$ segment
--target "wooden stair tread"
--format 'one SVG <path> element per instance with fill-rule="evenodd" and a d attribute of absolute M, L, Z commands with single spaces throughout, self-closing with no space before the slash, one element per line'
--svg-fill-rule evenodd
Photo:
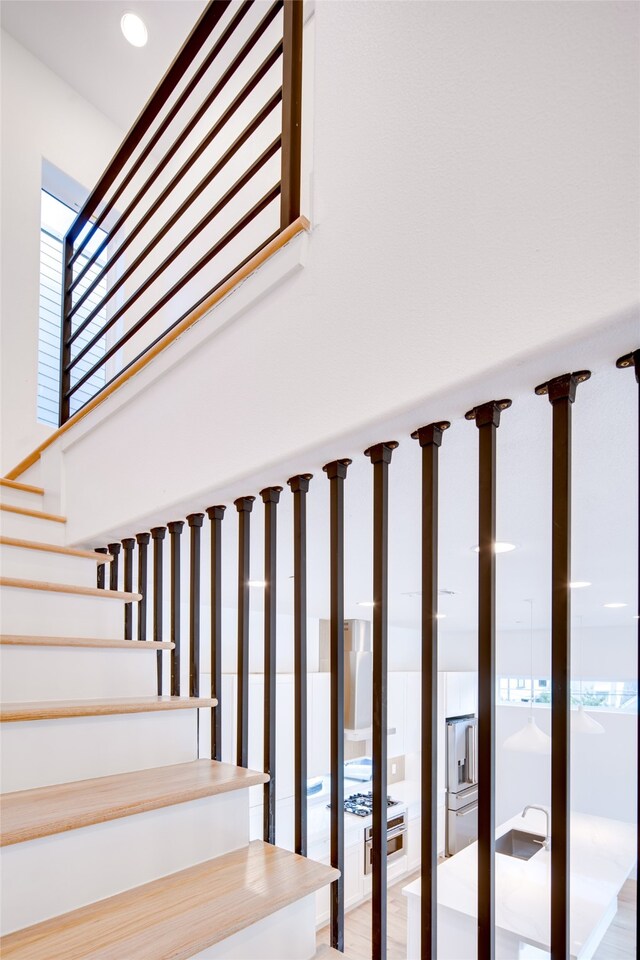
<path fill-rule="evenodd" d="M 25 580 L 20 578 L 0 577 L 0 586 L 68 594 L 94 597 L 102 599 L 121 600 L 129 602 L 140 601 L 143 596 L 138 593 L 112 590 L 68 584 L 55 583 L 44 581 Z"/>
<path fill-rule="evenodd" d="M 0 536 L 0 545 L 5 545 L 47 552 L 49 552 L 95 560 L 99 563 L 110 563 L 113 559 L 112 554 L 102 554 L 94 551 L 27 540 L 8 536 Z"/>
<path fill-rule="evenodd" d="M 0 846 L 10 845 L 156 809 L 261 784 L 270 780 L 267 774 L 216 761 L 203 759 L 190 762 L 98 778 L 61 784 L 0 795 Z"/>
<path fill-rule="evenodd" d="M 46 520 L 63 524 L 67 522 L 66 517 L 52 514 L 46 512 L 23 507 L 16 506 L 8 504 L 0 503 L 0 510 L 27 516 L 33 517 L 37 519 Z"/>
<path fill-rule="evenodd" d="M 71 912 L 10 934 L 0 940 L 0 950 L 3 960 L 125 960 L 185 960 L 321 888 L 338 877 L 337 870 L 257 840 L 241 849 Z"/>
<path fill-rule="evenodd" d="M 29 646 L 74 647 L 121 649 L 133 651 L 153 651 L 170 650 L 174 648 L 174 643 L 167 641 L 146 641 L 128 640 L 117 638 L 102 639 L 89 637 L 85 638 L 25 635 L 0 634 L 0 645 Z"/>
<path fill-rule="evenodd" d="M 0 478 L 0 487 L 5 487 L 9 489 L 18 490 L 43 496 L 45 491 L 40 487 L 5 478 Z"/>
<path fill-rule="evenodd" d="M 113 698 L 81 700 L 23 702 L 5 703 L 0 708 L 0 722 L 16 722 L 94 716 L 102 716 L 186 709 L 209 708 L 217 705 L 217 699 L 162 696 L 137 698 Z"/>
<path fill-rule="evenodd" d="M 348 960 L 347 955 L 333 948 L 326 944 L 322 944 L 318 948 L 314 956 L 313 960 Z"/>

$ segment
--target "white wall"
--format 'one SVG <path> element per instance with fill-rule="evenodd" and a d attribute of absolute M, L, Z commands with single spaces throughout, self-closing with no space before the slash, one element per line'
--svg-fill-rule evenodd
<path fill-rule="evenodd" d="M 168 505 L 199 491 L 236 487 L 240 480 L 324 444 L 336 455 L 338 439 L 360 432 L 379 440 L 370 425 L 411 408 L 431 412 L 433 397 L 481 375 L 488 390 L 496 369 L 599 331 L 606 334 L 607 357 L 628 348 L 635 327 L 638 289 L 636 9 L 628 4 L 320 2 L 316 6 L 312 234 L 305 266 L 202 347 L 190 367 L 175 371 L 76 445 L 67 463 L 69 494 L 99 530 L 98 502 L 110 511 L 102 530 L 126 518 L 147 515 L 155 498 Z M 127 456 L 130 470 L 115 472 L 110 469 L 116 449 Z M 90 499 L 83 496 L 87 462 L 96 469 Z M 162 484 L 158 483 L 157 450 L 172 451 L 162 462 Z"/>
<path fill-rule="evenodd" d="M 575 621 L 572 627 L 571 654 L 571 667 L 574 678 L 605 680 L 634 680 L 637 676 L 637 626 L 631 617 L 627 626 L 591 627 L 580 627 Z M 534 630 L 532 642 L 528 630 L 502 630 L 498 627 L 496 641 L 496 667 L 498 676 L 531 676 L 531 649 L 533 645 L 533 673 L 541 677 L 549 677 L 551 670 L 551 630 Z M 467 632 L 439 633 L 439 666 L 444 671 L 477 670 L 477 633 Z"/>
<path fill-rule="evenodd" d="M 637 746 L 636 715 L 593 710 L 592 714 L 605 729 L 604 735 L 573 734 L 571 742 L 571 809 L 580 812 L 632 822 L 636 814 L 636 764 Z M 502 750 L 503 741 L 526 723 L 529 712 L 527 708 L 515 706 L 498 706 L 496 713 L 496 822 L 500 823 L 520 812 L 526 804 L 551 805 L 550 756 Z M 550 735 L 550 709 L 535 708 L 535 722 Z"/>
<path fill-rule="evenodd" d="M 1 449 L 3 472 L 50 433 L 50 428 L 36 422 L 40 221 L 40 194 L 43 158 L 89 188 L 94 184 L 123 137 L 123 132 L 6 33 L 2 32 L 2 366 L 2 440 Z"/>

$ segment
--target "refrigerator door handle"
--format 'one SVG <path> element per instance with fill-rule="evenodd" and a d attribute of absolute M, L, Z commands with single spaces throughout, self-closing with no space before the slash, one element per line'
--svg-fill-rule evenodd
<path fill-rule="evenodd" d="M 456 811 L 455 816 L 458 817 L 465 817 L 476 811 L 478 806 L 478 802 L 476 801 L 459 811 Z"/>
<path fill-rule="evenodd" d="M 468 782 L 472 784 L 477 783 L 476 760 L 476 726 L 470 723 L 466 728 L 466 749 L 468 765 Z"/>

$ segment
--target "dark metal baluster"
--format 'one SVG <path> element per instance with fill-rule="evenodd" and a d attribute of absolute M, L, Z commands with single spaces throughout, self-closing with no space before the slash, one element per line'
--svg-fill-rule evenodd
<path fill-rule="evenodd" d="M 126 538 L 122 540 L 124 560 L 124 581 L 123 588 L 125 592 L 133 592 L 133 552 L 135 545 L 135 538 Z M 133 603 L 124 603 L 124 634 L 126 640 L 133 640 Z"/>
<path fill-rule="evenodd" d="M 61 314 L 60 370 L 59 414 L 58 419 L 60 427 L 69 419 L 70 411 L 71 371 L 69 367 L 71 359 L 71 348 L 72 322 L 70 316 L 72 305 L 71 287 L 73 282 L 73 269 L 71 263 L 73 252 L 73 239 L 67 234 L 63 240 L 62 253 L 63 275 L 63 290 Z M 73 224 L 74 229 L 78 224 L 81 230 L 86 222 L 79 216 Z"/>
<path fill-rule="evenodd" d="M 222 690 L 222 583 L 221 579 L 222 561 L 222 522 L 226 508 L 223 504 L 206 509 L 211 524 L 211 697 L 220 701 Z M 211 759 L 220 761 L 222 757 L 221 707 L 217 706 L 211 709 Z"/>
<path fill-rule="evenodd" d="M 387 945 L 387 695 L 388 679 L 387 622 L 388 554 L 388 468 L 397 442 L 391 441 L 372 446 L 365 451 L 374 467 L 373 514 L 373 722 L 372 741 L 373 777 L 372 870 L 372 960 L 385 960 Z"/>
<path fill-rule="evenodd" d="M 330 482 L 330 522 L 331 540 L 330 547 L 331 569 L 330 662 L 331 680 L 331 865 L 340 871 L 340 877 L 331 884 L 330 923 L 330 946 L 337 950 L 344 952 L 344 483 L 351 460 L 341 459 L 326 464 L 323 468 Z"/>
<path fill-rule="evenodd" d="M 283 63 L 282 132 L 281 165 L 281 230 L 292 223 L 300 214 L 301 119 L 302 95 L 303 3 L 298 0 L 285 0 L 283 32 L 284 38 Z"/>
<path fill-rule="evenodd" d="M 175 645 L 171 653 L 171 683 L 170 690 L 172 696 L 179 696 L 181 684 L 180 680 L 181 664 L 181 619 L 180 602 L 181 588 L 180 581 L 181 571 L 180 538 L 185 521 L 175 521 L 168 524 L 168 529 L 170 534 L 171 554 L 171 611 L 170 618 L 171 640 Z"/>
<path fill-rule="evenodd" d="M 152 527 L 151 534 L 153 541 L 153 556 L 154 560 L 153 573 L 153 638 L 155 642 L 163 642 L 163 542 L 166 532 L 166 527 Z M 162 695 L 163 689 L 163 650 L 158 650 L 156 659 L 157 667 L 157 684 L 158 696 Z"/>
<path fill-rule="evenodd" d="M 265 842 L 275 844 L 276 830 L 276 647 L 277 625 L 276 581 L 277 567 L 277 507 L 282 489 L 279 485 L 262 489 L 260 494 L 265 505 L 264 570 L 266 584 L 264 607 L 264 734 L 264 771 L 271 778 L 264 784 L 263 799 L 263 838 Z"/>
<path fill-rule="evenodd" d="M 189 696 L 194 697 L 199 697 L 200 676 L 200 533 L 204 518 L 204 513 L 197 513 L 188 515 L 187 520 L 190 530 L 190 641 Z"/>
<path fill-rule="evenodd" d="M 238 543 L 238 655 L 237 678 L 238 687 L 237 696 L 237 766 L 248 767 L 248 715 L 249 693 L 249 595 L 250 561 L 250 515 L 255 497 L 241 497 L 234 502 L 239 516 Z"/>
<path fill-rule="evenodd" d="M 98 589 L 106 589 L 106 563 L 100 563 L 97 567 L 96 583 Z M 109 551 L 105 546 L 100 548 L 96 548 L 95 552 L 106 555 Z"/>
<path fill-rule="evenodd" d="M 493 960 L 495 953 L 495 664 L 495 547 L 496 523 L 496 432 L 500 422 L 500 413 L 511 405 L 511 400 L 489 401 L 466 413 L 466 420 L 474 420 L 479 431 L 479 504 L 478 609 L 478 782 L 478 960 Z"/>
<path fill-rule="evenodd" d="M 639 387 L 638 394 L 638 442 L 636 452 L 638 456 L 639 473 L 638 482 L 638 537 L 637 541 L 638 551 L 638 561 L 637 570 L 638 578 L 636 615 L 640 615 L 640 348 L 618 359 L 616 365 L 619 369 L 634 368 L 636 380 Z M 640 863 L 640 765 L 637 761 L 636 768 L 636 791 L 637 813 L 636 817 L 637 833 L 637 862 Z M 640 889 L 637 884 L 636 889 L 636 957 L 640 957 Z M 640 676 L 640 618 L 637 617 L 637 675 Z M 637 743 L 640 743 L 640 710 L 637 710 Z"/>
<path fill-rule="evenodd" d="M 147 580 L 148 568 L 147 551 L 150 540 L 150 533 L 140 533 L 136 535 L 136 539 L 138 546 L 138 592 L 143 597 L 138 603 L 138 630 L 137 632 L 139 641 L 146 641 L 147 637 Z"/>
<path fill-rule="evenodd" d="M 307 775 L 307 639 L 306 498 L 312 474 L 300 474 L 287 480 L 294 497 L 294 810 L 294 839 L 295 853 L 307 856 L 307 806 L 306 797 Z"/>
<path fill-rule="evenodd" d="M 450 427 L 449 421 L 440 421 L 420 428 L 410 435 L 419 441 L 422 451 L 422 661 L 421 788 L 421 917 L 420 927 L 421 960 L 437 960 L 437 815 L 438 793 L 437 779 L 438 759 L 437 743 L 438 737 L 438 510 L 439 479 L 438 452 L 444 431 Z"/>
<path fill-rule="evenodd" d="M 553 409 L 552 524 L 552 627 L 551 646 L 552 676 L 551 727 L 552 741 L 551 764 L 551 941 L 551 960 L 565 960 L 570 954 L 570 667 L 571 641 L 570 610 L 571 549 L 571 410 L 575 397 L 577 385 L 590 377 L 588 370 L 557 377 L 537 387 L 536 395 L 548 395 Z"/>
<path fill-rule="evenodd" d="M 108 550 L 113 558 L 110 564 L 109 575 L 109 590 L 118 590 L 119 555 L 121 550 L 121 544 L 117 542 L 115 543 L 108 544 Z"/>

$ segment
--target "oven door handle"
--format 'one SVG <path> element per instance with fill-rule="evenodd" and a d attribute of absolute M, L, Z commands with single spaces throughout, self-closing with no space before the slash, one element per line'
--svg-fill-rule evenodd
<path fill-rule="evenodd" d="M 394 839 L 406 833 L 407 829 L 406 826 L 402 826 L 392 830 L 394 831 L 387 832 L 387 841 Z"/>

